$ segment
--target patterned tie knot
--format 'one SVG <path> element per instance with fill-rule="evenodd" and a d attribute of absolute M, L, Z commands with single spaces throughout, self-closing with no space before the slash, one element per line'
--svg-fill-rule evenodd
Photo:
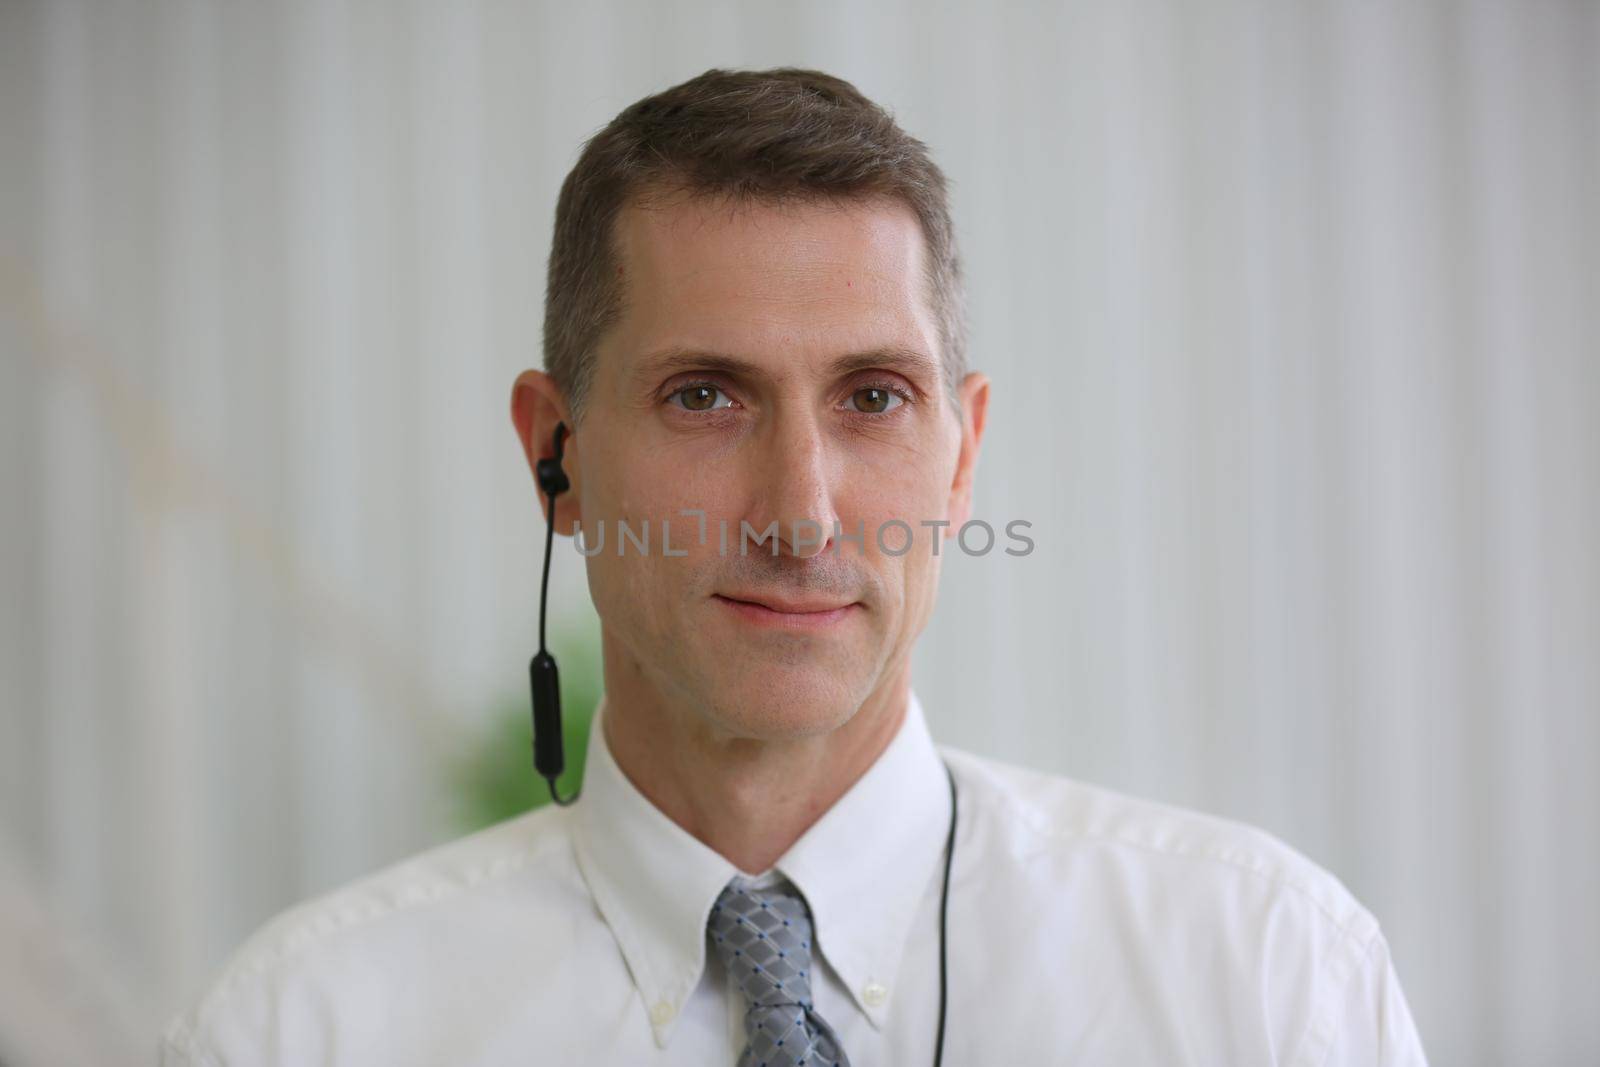
<path fill-rule="evenodd" d="M 765 889 L 753 888 L 737 876 L 722 892 L 712 909 L 708 927 L 712 942 L 729 975 L 746 999 L 745 1027 L 749 1043 L 739 1062 L 740 1067 L 812 1067 L 823 1064 L 849 1066 L 833 1030 L 814 1012 L 811 993 L 812 925 L 805 899 L 787 882 Z"/>

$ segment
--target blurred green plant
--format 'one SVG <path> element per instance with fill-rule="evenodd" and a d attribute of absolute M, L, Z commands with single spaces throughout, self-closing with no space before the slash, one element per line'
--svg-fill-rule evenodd
<path fill-rule="evenodd" d="M 548 786 L 533 768 L 531 704 L 523 670 L 524 690 L 499 702 L 482 730 L 482 735 L 452 774 L 456 799 L 454 817 L 465 834 L 551 803 Z M 571 630 L 550 637 L 550 647 L 559 664 L 566 769 L 557 782 L 563 797 L 568 796 L 581 787 L 589 733 L 603 688 L 598 634 Z"/>

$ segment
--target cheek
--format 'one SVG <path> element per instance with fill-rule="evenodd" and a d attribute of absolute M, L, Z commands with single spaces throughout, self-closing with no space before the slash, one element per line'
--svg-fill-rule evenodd
<path fill-rule="evenodd" d="M 875 470 L 853 482 L 849 498 L 837 500 L 843 521 L 852 528 L 857 521 L 865 521 L 867 563 L 878 575 L 893 615 L 891 640 L 897 644 L 912 640 L 920 632 L 932 611 L 943 557 L 954 543 L 945 539 L 946 528 L 923 526 L 924 522 L 950 520 L 948 484 L 942 481 L 938 462 Z M 905 545 L 907 525 L 912 533 L 909 550 L 897 556 L 879 549 L 874 532 L 882 528 L 884 545 L 895 552 Z M 906 526 L 892 525 L 896 520 Z M 939 555 L 934 555 L 936 541 Z"/>
<path fill-rule="evenodd" d="M 696 516 L 681 514 L 685 510 L 701 510 L 712 516 L 725 511 L 727 502 L 733 497 L 737 471 L 728 464 L 671 450 L 653 450 L 614 457 L 608 465 L 610 476 L 597 494 L 598 512 L 615 518 L 626 518 L 636 525 L 648 518 L 653 532 L 658 530 L 664 518 L 675 528 L 696 525 Z"/>
<path fill-rule="evenodd" d="M 902 556 L 885 561 L 898 569 L 910 567 L 919 559 L 925 560 L 932 554 L 932 541 L 943 538 L 941 529 L 922 524 L 950 519 L 948 487 L 929 469 L 874 470 L 853 478 L 848 493 L 835 497 L 842 524 L 853 530 L 858 522 L 864 522 L 869 552 L 874 550 L 875 530 L 883 530 L 883 543 L 895 551 L 905 544 L 907 526 L 912 536 L 911 550 Z"/>
<path fill-rule="evenodd" d="M 633 540 L 625 540 L 623 552 L 618 552 L 618 526 L 610 520 L 606 521 L 604 549 L 585 561 L 589 589 L 595 608 L 608 632 L 639 661 L 658 662 L 677 656 L 684 640 L 683 607 L 689 602 L 693 576 L 681 558 L 666 558 L 661 555 L 661 537 L 657 522 L 651 520 L 647 552 L 641 552 Z M 671 532 L 675 548 L 681 536 L 675 526 Z M 636 521 L 631 525 L 642 539 L 641 524 Z"/>
<path fill-rule="evenodd" d="M 940 557 L 932 557 L 930 548 L 922 550 L 908 575 L 906 635 L 908 641 L 920 634 L 931 615 L 936 597 L 944 546 L 940 545 Z"/>
<path fill-rule="evenodd" d="M 931 598 L 938 581 L 940 559 L 947 548 L 940 528 L 921 525 L 924 520 L 943 519 L 943 509 L 931 507 L 926 499 L 914 496 L 895 500 L 880 499 L 845 516 L 841 521 L 849 530 L 855 530 L 858 522 L 864 523 L 865 566 L 875 573 L 895 628 L 916 627 L 931 605 Z M 859 547 L 853 543 L 841 546 L 842 552 L 855 554 Z M 933 556 L 936 540 L 940 557 Z"/>
<path fill-rule="evenodd" d="M 607 457 L 604 475 L 584 484 L 584 520 L 591 550 L 603 536 L 601 551 L 586 560 L 591 593 L 600 612 L 614 627 L 641 633 L 671 631 L 678 605 L 691 599 L 706 580 L 706 555 L 717 551 L 719 514 L 726 510 L 722 502 L 697 484 L 699 471 L 687 466 L 677 457 L 633 455 Z M 681 513 L 687 508 L 706 511 L 706 520 Z M 707 544 L 698 543 L 703 530 Z M 670 543 L 672 555 L 664 553 Z"/>

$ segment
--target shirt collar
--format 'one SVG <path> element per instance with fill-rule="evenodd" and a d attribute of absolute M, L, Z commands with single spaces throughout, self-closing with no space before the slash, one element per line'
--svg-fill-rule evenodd
<path fill-rule="evenodd" d="M 951 798 L 943 764 L 928 731 L 920 702 L 912 691 L 903 724 L 888 747 L 862 777 L 792 845 L 776 865 L 805 894 L 813 915 L 815 942 L 875 1028 L 882 1028 L 895 995 L 900 964 L 925 892 L 941 859 L 951 812 Z"/>
<path fill-rule="evenodd" d="M 940 858 L 951 808 L 942 762 L 928 732 L 920 701 L 911 691 L 904 721 L 883 753 L 774 865 L 805 894 L 812 912 L 815 943 L 874 1027 L 882 1027 L 894 998 L 900 962 L 920 903 Z M 711 906 L 739 869 L 660 812 L 622 773 L 603 738 L 604 697 L 590 727 L 582 798 L 575 808 L 577 860 L 602 915 L 613 932 L 640 993 L 659 1047 L 665 1047 L 674 1024 L 705 968 L 705 930 Z"/>
<path fill-rule="evenodd" d="M 711 906 L 739 868 L 680 827 L 652 804 L 622 772 L 605 741 L 602 720 L 607 707 L 604 695 L 591 721 L 581 798 L 575 807 L 575 855 L 598 908 L 615 937 L 639 991 L 659 1047 L 665 1047 L 672 1027 L 700 978 L 704 965 L 706 928 Z"/>

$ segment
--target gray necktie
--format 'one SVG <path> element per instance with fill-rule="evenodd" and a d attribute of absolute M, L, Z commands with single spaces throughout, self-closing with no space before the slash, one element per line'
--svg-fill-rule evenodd
<path fill-rule="evenodd" d="M 849 1067 L 849 1061 L 834 1030 L 814 1012 L 811 994 L 812 926 L 806 901 L 788 881 L 769 889 L 751 888 L 736 878 L 722 892 L 712 910 L 708 925 L 712 942 L 733 983 L 743 991 L 747 1007 L 744 1022 L 748 1042 L 737 1067 Z"/>

